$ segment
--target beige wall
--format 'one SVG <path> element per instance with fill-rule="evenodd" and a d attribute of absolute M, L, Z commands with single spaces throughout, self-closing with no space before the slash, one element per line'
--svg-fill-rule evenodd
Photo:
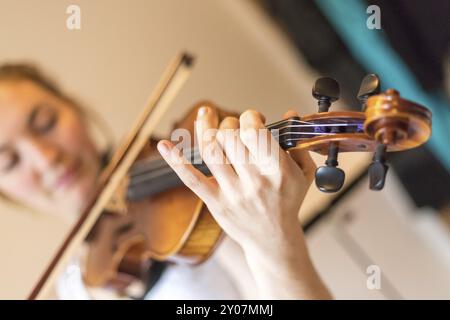
<path fill-rule="evenodd" d="M 0 62 L 26 60 L 36 62 L 59 80 L 64 87 L 100 112 L 114 130 L 115 138 L 121 137 L 140 110 L 169 60 L 179 49 L 186 48 L 198 56 L 198 62 L 191 77 L 175 101 L 169 114 L 161 124 L 160 133 L 167 132 L 173 117 L 179 117 L 195 101 L 206 98 L 236 110 L 256 107 L 266 114 L 269 122 L 278 120 L 282 113 L 292 107 L 303 113 L 314 112 L 316 108 L 310 92 L 314 77 L 311 71 L 302 64 L 286 40 L 263 13 L 253 6 L 253 1 L 237 0 L 130 0 L 89 0 L 81 1 L 47 0 L 35 1 L 0 0 Z M 0 298 L 24 298 L 66 230 L 62 223 L 44 215 L 20 212 L 2 205 L 0 219 L 0 253 L 2 262 L 0 268 Z M 69 4 L 80 4 L 82 16 L 82 30 L 70 31 L 65 28 L 66 9 Z M 315 189 L 310 200 L 305 208 L 312 208 L 327 198 L 323 195 L 317 196 Z M 354 166 L 353 161 L 346 161 L 347 168 Z"/>

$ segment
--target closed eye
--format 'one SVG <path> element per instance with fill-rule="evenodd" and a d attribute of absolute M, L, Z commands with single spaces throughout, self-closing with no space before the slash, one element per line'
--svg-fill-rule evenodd
<path fill-rule="evenodd" d="M 28 125 L 30 129 L 33 133 L 40 134 L 45 134 L 57 125 L 58 115 L 54 108 L 48 105 L 43 104 L 35 106 L 31 112 L 28 121 Z"/>
<path fill-rule="evenodd" d="M 10 171 L 18 164 L 19 160 L 17 153 L 12 150 L 6 149 L 0 149 L 0 172 L 8 172 Z"/>

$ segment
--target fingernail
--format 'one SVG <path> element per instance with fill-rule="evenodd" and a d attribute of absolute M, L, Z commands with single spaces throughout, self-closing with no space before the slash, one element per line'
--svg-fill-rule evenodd
<path fill-rule="evenodd" d="M 169 148 L 168 144 L 164 141 L 160 141 L 157 145 L 157 147 L 160 152 L 160 153 L 167 154 L 169 152 Z"/>
<path fill-rule="evenodd" d="M 198 116 L 201 117 L 205 115 L 209 112 L 209 108 L 207 107 L 201 107 L 198 112 Z"/>

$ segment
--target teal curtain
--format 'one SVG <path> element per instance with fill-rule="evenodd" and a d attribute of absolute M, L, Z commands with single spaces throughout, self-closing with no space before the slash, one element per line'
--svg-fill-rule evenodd
<path fill-rule="evenodd" d="M 413 74 L 395 51 L 389 44 L 383 30 L 367 29 L 366 22 L 369 16 L 366 12 L 368 4 L 361 0 L 315 0 L 320 10 L 334 27 L 353 55 L 370 73 L 375 73 L 380 76 L 383 88 L 396 88 L 404 98 L 412 100 L 429 108 L 433 112 L 432 123 L 432 135 L 428 143 L 429 147 L 450 172 L 450 149 L 448 145 L 450 138 L 450 104 L 443 92 L 428 93 L 424 91 Z M 383 13 L 381 9 L 381 28 L 383 24 Z"/>

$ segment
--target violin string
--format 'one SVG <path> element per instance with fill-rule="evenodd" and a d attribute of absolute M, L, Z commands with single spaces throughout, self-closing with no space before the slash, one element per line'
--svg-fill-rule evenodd
<path fill-rule="evenodd" d="M 271 124 L 265 127 L 269 129 L 278 126 L 279 124 L 283 124 L 289 122 L 293 122 L 307 124 L 313 124 L 315 123 L 311 122 L 295 119 L 284 119 L 286 120 L 281 120 L 277 122 Z"/>
<path fill-rule="evenodd" d="M 294 128 L 313 127 L 343 127 L 358 126 L 357 122 L 356 124 L 325 124 L 319 125 L 315 124 L 313 125 L 288 125 L 281 128 L 282 129 Z M 137 161 L 134 167 L 138 167 L 142 166 L 147 170 L 151 170 L 151 166 L 155 161 L 160 160 L 161 156 L 155 156 L 146 159 Z M 275 134 L 272 136 L 277 137 L 289 134 L 300 134 L 317 135 L 319 134 L 324 135 L 331 134 L 333 133 L 322 132 L 324 133 L 312 132 L 298 132 L 290 131 L 288 132 L 284 132 L 277 135 Z M 198 152 L 198 146 L 192 147 L 194 148 L 187 149 L 188 152 Z M 147 164 L 149 166 L 144 166 Z"/>
<path fill-rule="evenodd" d="M 157 169 L 151 170 L 136 176 L 132 177 L 129 187 L 130 187 L 151 181 L 156 178 L 163 176 L 170 175 L 176 175 L 172 169 L 164 160 L 160 160 L 161 166 Z M 194 161 L 190 161 L 197 169 L 201 169 L 201 167 L 208 167 L 200 158 L 200 154 L 194 153 Z M 288 139 L 291 140 L 298 140 L 296 141 L 302 140 L 307 138 L 299 139 Z M 200 163 L 199 163 L 195 160 L 200 160 Z"/>
<path fill-rule="evenodd" d="M 156 170 L 167 165 L 167 161 L 163 160 L 161 156 L 157 155 L 152 157 L 137 161 L 131 168 L 130 173 L 129 171 L 130 176 L 141 175 L 139 174 L 144 174 L 150 171 Z M 180 150 L 186 155 L 191 154 L 194 158 L 199 155 L 199 149 L 196 145 L 196 147 Z"/>
<path fill-rule="evenodd" d="M 130 183 L 130 187 L 153 180 L 153 179 L 169 174 L 175 174 L 171 167 L 161 158 L 158 160 L 152 160 L 158 162 L 160 166 L 159 167 L 134 176 L 132 176 Z M 198 169 L 206 165 L 202 160 L 200 156 L 200 152 L 198 147 L 190 149 L 192 150 L 195 149 L 191 157 L 191 163 Z M 300 141 L 308 138 L 299 138 L 294 140 Z"/>
<path fill-rule="evenodd" d="M 170 166 L 166 164 L 166 166 L 160 168 L 160 169 L 147 172 L 138 176 L 132 178 L 132 179 L 129 186 L 132 187 L 135 185 L 139 185 L 139 184 L 151 181 L 156 178 L 159 177 L 167 175 L 175 174 L 175 173 Z M 197 168 L 198 168 L 206 165 L 203 163 L 199 164 L 192 164 Z"/>
<path fill-rule="evenodd" d="M 287 120 L 282 120 L 271 124 L 265 127 L 269 129 L 276 127 L 281 124 L 288 123 L 298 123 L 315 126 L 318 125 L 323 125 L 319 123 L 310 122 L 296 119 L 285 119 Z M 331 125 L 336 125 L 332 123 L 331 123 Z M 341 124 L 343 123 L 339 123 L 337 124 Z M 345 123 L 343 124 L 347 124 L 349 123 Z M 341 119 L 344 120 L 345 122 L 345 119 Z M 335 120 L 336 122 L 336 119 Z"/>
<path fill-rule="evenodd" d="M 130 171 L 130 174 L 132 178 L 132 184 L 148 181 L 154 178 L 154 174 L 158 176 L 172 171 L 170 167 L 160 156 L 155 156 L 146 159 L 137 161 Z M 351 126 L 358 126 L 358 123 L 330 123 L 322 124 L 314 123 L 293 119 L 282 120 L 265 127 L 269 129 L 281 124 L 290 122 L 303 123 L 300 125 L 287 125 L 275 129 L 282 130 L 289 128 L 316 127 L 323 127 L 342 126 L 346 127 Z M 196 166 L 199 160 L 201 163 L 200 151 L 197 145 L 193 148 L 181 150 L 185 156 L 189 155 Z M 274 138 L 278 138 L 284 135 L 333 135 L 337 133 L 326 133 L 302 132 L 288 131 L 290 132 L 284 132 L 277 135 L 273 134 Z M 308 138 L 291 138 L 290 139 L 286 139 L 283 141 L 300 141 Z M 202 162 L 201 165 L 205 165 Z"/>
<path fill-rule="evenodd" d="M 275 138 L 285 135 L 291 135 L 295 134 L 300 135 L 334 135 L 337 133 L 327 133 L 309 132 L 298 132 L 290 131 L 288 132 L 284 132 L 278 135 L 274 135 Z"/>
<path fill-rule="evenodd" d="M 330 123 L 328 124 L 318 124 L 296 125 L 287 125 L 280 128 L 276 128 L 280 131 L 289 128 L 293 128 L 312 127 L 326 127 L 341 126 L 343 127 L 356 126 L 360 125 L 358 123 L 346 124 L 339 123 L 337 124 Z M 137 166 L 141 164 L 148 163 L 148 164 L 152 163 L 156 160 L 160 160 L 160 157 L 156 156 L 157 157 L 152 157 L 136 162 Z M 310 134 L 312 133 L 302 132 L 290 132 L 286 133 L 283 134 Z M 195 151 L 199 147 L 195 147 L 191 149 Z M 328 134 L 326 133 L 319 133 L 322 134 Z M 313 133 L 316 134 L 320 134 L 318 133 Z M 279 136 L 282 135 L 281 133 Z"/>
<path fill-rule="evenodd" d="M 343 124 L 341 123 L 333 124 L 335 123 L 332 123 L 328 124 L 316 124 L 298 125 L 289 125 L 279 128 L 276 129 L 280 130 L 286 128 L 293 128 L 312 127 L 323 127 L 336 126 L 340 127 L 340 126 L 344 127 L 351 126 L 357 126 L 360 124 L 358 123 Z"/>
<path fill-rule="evenodd" d="M 352 126 L 353 124 L 325 124 L 323 125 L 290 125 L 282 127 L 281 129 L 293 128 L 310 127 L 319 127 L 340 126 Z M 136 165 L 147 163 L 151 163 L 161 158 L 158 156 L 154 156 L 141 160 L 136 161 Z M 188 149 L 184 149 L 190 152 L 194 152 L 198 150 L 198 146 Z M 304 132 L 288 132 L 283 134 L 287 134 L 292 133 L 299 134 L 310 134 L 312 133 Z M 313 133 L 316 134 L 321 134 L 319 133 Z"/>
<path fill-rule="evenodd" d="M 130 175 L 132 176 L 147 173 L 145 172 L 156 170 L 162 167 L 165 167 L 166 162 L 159 156 L 154 156 L 156 157 L 151 157 L 146 159 L 137 161 L 130 171 Z M 186 155 L 190 154 L 195 158 L 200 156 L 200 151 L 197 145 L 195 147 L 188 149 L 180 150 Z M 285 132 L 278 135 L 273 134 L 274 138 L 277 138 L 284 135 L 291 134 L 319 135 L 327 135 L 328 133 L 298 132 Z"/>
<path fill-rule="evenodd" d="M 318 127 L 357 127 L 361 124 L 359 123 L 344 123 L 346 124 L 340 123 L 329 123 L 325 124 L 315 124 L 309 125 L 311 124 L 303 125 L 287 125 L 279 128 L 271 129 L 272 130 L 276 130 L 281 131 L 288 128 L 299 128 Z"/>

